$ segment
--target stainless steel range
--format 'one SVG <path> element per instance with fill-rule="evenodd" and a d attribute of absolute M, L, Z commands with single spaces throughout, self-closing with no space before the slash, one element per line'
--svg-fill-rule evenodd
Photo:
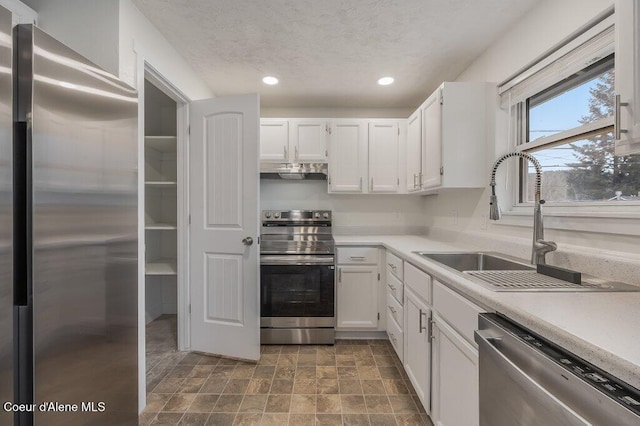
<path fill-rule="evenodd" d="M 270 210 L 262 212 L 260 273 L 261 277 L 261 344 L 333 344 L 335 340 L 335 288 L 334 241 L 332 235 L 332 220 L 330 211 L 313 211 L 305 210 L 275 211 Z"/>

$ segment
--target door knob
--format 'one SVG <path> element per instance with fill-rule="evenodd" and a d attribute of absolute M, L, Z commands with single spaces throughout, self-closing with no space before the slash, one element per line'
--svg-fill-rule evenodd
<path fill-rule="evenodd" d="M 242 243 L 247 246 L 251 246 L 253 244 L 253 240 L 252 237 L 247 237 L 242 240 Z"/>

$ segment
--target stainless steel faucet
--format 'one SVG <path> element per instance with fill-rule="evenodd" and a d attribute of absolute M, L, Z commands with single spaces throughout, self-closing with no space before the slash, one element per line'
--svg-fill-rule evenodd
<path fill-rule="evenodd" d="M 490 184 L 492 192 L 490 199 L 490 220 L 500 220 L 501 214 L 495 191 L 496 182 L 495 179 L 496 172 L 499 166 L 504 160 L 514 157 L 520 157 L 526 159 L 534 165 L 536 171 L 535 192 L 533 239 L 531 261 L 532 264 L 546 264 L 545 257 L 546 253 L 557 250 L 557 246 L 556 242 L 544 240 L 544 234 L 542 208 L 542 204 L 544 204 L 544 200 L 541 200 L 541 189 L 542 169 L 540 164 L 536 158 L 529 154 L 521 152 L 511 152 L 500 157 L 496 160 L 492 168 Z"/>

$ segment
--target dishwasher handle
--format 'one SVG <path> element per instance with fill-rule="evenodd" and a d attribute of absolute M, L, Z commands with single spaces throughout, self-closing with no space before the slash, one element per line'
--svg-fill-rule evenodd
<path fill-rule="evenodd" d="M 499 349 L 494 343 L 502 340 L 501 337 L 495 335 L 495 331 L 485 330 L 475 330 L 475 340 L 479 346 L 479 354 L 482 363 L 483 356 L 495 364 L 499 371 L 508 376 L 508 380 L 512 382 L 518 386 L 528 398 L 530 402 L 534 402 L 538 405 L 545 408 L 548 414 L 553 413 L 553 417 L 563 419 L 562 425 L 590 425 L 592 424 L 577 413 L 537 382 L 504 354 Z M 483 405 L 481 402 L 480 413 L 481 420 L 483 417 Z M 482 393 L 482 377 L 481 380 L 481 391 Z M 488 410 L 492 407 L 486 407 Z"/>

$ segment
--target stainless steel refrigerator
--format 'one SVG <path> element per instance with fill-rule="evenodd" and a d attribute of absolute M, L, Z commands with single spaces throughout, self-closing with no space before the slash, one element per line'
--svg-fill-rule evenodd
<path fill-rule="evenodd" d="M 30 24 L 11 28 L 11 15 L 3 9 L 0 14 L 0 327 L 0 400 L 36 404 L 34 412 L 11 413 L 0 409 L 0 424 L 39 425 L 137 425 L 137 94 L 135 90 Z M 77 405 L 77 411 L 47 411 L 55 406 L 41 406 L 45 401 Z"/>

